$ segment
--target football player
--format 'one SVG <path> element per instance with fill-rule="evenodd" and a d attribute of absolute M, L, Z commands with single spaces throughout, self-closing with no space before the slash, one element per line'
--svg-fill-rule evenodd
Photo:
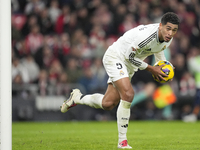
<path fill-rule="evenodd" d="M 163 66 L 152 66 L 143 61 L 147 56 L 154 54 L 156 62 L 160 60 L 166 60 L 163 50 L 169 46 L 172 41 L 174 36 L 177 32 L 179 25 L 180 21 L 177 15 L 172 12 L 168 12 L 162 16 L 160 23 L 151 24 L 145 25 L 140 25 L 126 32 L 115 42 L 110 46 L 108 48 L 104 55 L 103 59 L 103 63 L 106 71 L 109 76 L 107 90 L 105 94 L 96 93 L 89 95 L 82 95 L 79 89 L 74 89 L 71 94 L 70 98 L 66 101 L 65 101 L 61 107 L 61 112 L 65 113 L 72 107 L 78 104 L 87 105 L 94 108 L 98 108 L 106 110 L 111 110 L 119 104 L 117 111 L 118 137 L 118 148 L 127 148 L 129 149 L 133 147 L 128 145 L 127 136 L 126 137 L 129 121 L 130 115 L 130 111 L 131 103 L 134 97 L 134 91 L 131 83 L 131 79 L 134 74 L 138 69 L 143 70 L 145 69 L 153 74 L 158 81 L 164 80 L 166 79 L 162 78 L 168 76 L 160 71 Z"/>

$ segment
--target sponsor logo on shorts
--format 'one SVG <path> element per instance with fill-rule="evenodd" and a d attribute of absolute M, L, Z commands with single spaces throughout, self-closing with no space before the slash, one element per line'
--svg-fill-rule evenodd
<path fill-rule="evenodd" d="M 124 73 L 121 69 L 120 74 L 121 77 L 122 75 L 123 77 Z"/>

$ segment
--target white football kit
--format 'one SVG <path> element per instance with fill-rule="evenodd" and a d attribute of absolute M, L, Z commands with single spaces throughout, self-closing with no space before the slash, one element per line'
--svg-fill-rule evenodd
<path fill-rule="evenodd" d="M 108 83 L 110 83 L 118 80 L 125 77 L 129 77 L 130 81 L 134 74 L 138 69 L 143 70 L 147 68 L 148 64 L 143 61 L 146 57 L 151 55 L 154 54 L 156 62 L 160 60 L 166 60 L 163 50 L 167 48 L 170 44 L 172 40 L 172 39 L 168 42 L 159 42 L 158 33 L 159 27 L 159 23 L 155 24 L 143 25 L 140 25 L 128 31 L 109 47 L 105 53 L 103 59 L 103 63 L 106 70 L 109 76 Z"/>

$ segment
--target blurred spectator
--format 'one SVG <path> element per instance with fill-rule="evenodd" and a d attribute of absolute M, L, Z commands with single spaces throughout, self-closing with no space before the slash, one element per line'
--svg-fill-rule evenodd
<path fill-rule="evenodd" d="M 118 32 L 119 35 L 121 35 L 125 33 L 127 31 L 137 26 L 137 24 L 133 15 L 129 13 L 130 14 L 127 14 L 124 18 L 123 22 L 119 25 Z"/>
<path fill-rule="evenodd" d="M 105 39 L 106 35 L 105 31 L 103 30 L 102 26 L 98 25 L 94 25 L 91 30 L 90 33 L 89 38 L 89 42 L 92 48 L 93 49 L 97 48 L 97 47 L 102 45 Z"/>
<path fill-rule="evenodd" d="M 185 16 L 182 23 L 181 24 L 180 29 L 190 40 L 190 44 L 197 46 L 198 45 L 199 47 L 199 38 L 200 40 L 199 36 L 200 38 L 199 33 L 199 28 L 197 27 L 196 16 L 193 12 L 188 12 Z"/>
<path fill-rule="evenodd" d="M 91 71 L 93 75 L 95 81 L 93 87 L 93 92 L 98 91 L 101 93 L 105 93 L 105 88 L 106 90 L 107 84 L 108 76 L 103 66 L 102 61 L 100 58 L 95 58 L 91 66 Z"/>
<path fill-rule="evenodd" d="M 71 46 L 70 42 L 70 38 L 68 34 L 67 33 L 63 33 L 62 35 L 61 33 L 60 40 L 61 42 L 60 45 L 61 43 L 60 47 L 62 51 L 62 55 L 64 55 L 65 56 L 70 54 L 70 46 Z"/>
<path fill-rule="evenodd" d="M 24 83 L 21 75 L 19 74 L 17 74 L 12 81 L 13 84 L 23 84 Z"/>
<path fill-rule="evenodd" d="M 78 43 L 77 47 L 79 51 L 80 54 L 81 52 L 81 58 L 86 59 L 91 59 L 93 55 L 92 49 L 91 48 L 89 44 L 88 37 L 89 36 L 83 35 L 80 40 L 79 45 Z"/>
<path fill-rule="evenodd" d="M 90 13 L 90 14 L 94 13 L 95 10 L 99 7 L 100 7 L 100 6 L 102 2 L 102 0 L 91 0 L 88 4 L 88 9 Z"/>
<path fill-rule="evenodd" d="M 60 75 L 63 71 L 62 65 L 61 64 L 58 60 L 54 60 L 50 65 L 49 70 L 49 84 L 53 85 L 54 86 L 57 84 L 58 80 L 58 79 Z"/>
<path fill-rule="evenodd" d="M 40 31 L 43 35 L 51 34 L 53 31 L 53 26 L 48 13 L 48 10 L 49 9 L 45 8 L 41 10 L 39 19 Z"/>
<path fill-rule="evenodd" d="M 144 1 L 142 1 L 139 3 L 139 7 L 137 13 L 138 21 L 140 24 L 144 21 L 141 20 L 145 20 L 149 18 L 149 6 L 148 2 Z"/>
<path fill-rule="evenodd" d="M 41 68 L 39 75 L 38 80 L 35 81 L 36 84 L 38 84 L 38 94 L 42 96 L 46 96 L 48 93 L 47 88 L 49 83 L 48 78 L 48 74 L 46 70 L 42 69 Z"/>
<path fill-rule="evenodd" d="M 22 28 L 27 21 L 27 16 L 23 14 L 15 14 L 13 13 L 11 17 L 12 21 L 11 19 L 12 23 L 11 21 L 12 25 L 13 26 L 18 30 L 21 32 Z"/>
<path fill-rule="evenodd" d="M 72 2 L 71 0 L 70 7 L 71 7 L 73 11 L 76 10 L 77 10 L 85 6 L 88 2 L 84 0 L 73 0 Z"/>
<path fill-rule="evenodd" d="M 82 70 L 80 68 L 78 60 L 72 57 L 70 58 L 69 59 L 66 64 L 65 70 L 68 76 L 69 82 L 72 83 L 77 83 L 80 78 L 82 75 Z"/>
<path fill-rule="evenodd" d="M 66 85 L 69 83 L 68 80 L 68 75 L 64 72 L 63 72 L 59 75 L 58 80 L 56 87 L 56 94 L 59 95 L 66 95 L 66 93 L 70 93 L 71 88 L 70 88 Z"/>
<path fill-rule="evenodd" d="M 160 21 L 163 14 L 163 11 L 161 7 L 157 6 L 156 6 L 152 9 L 152 13 L 150 13 L 150 19 L 153 21 L 151 22 L 157 23 L 155 22 L 159 22 L 159 19 Z"/>
<path fill-rule="evenodd" d="M 118 35 L 119 34 L 118 31 L 119 26 L 123 21 L 127 13 L 127 9 L 125 4 L 121 4 L 117 6 L 115 7 L 117 8 L 113 8 L 117 10 L 115 11 L 117 12 L 113 13 L 113 23 L 114 27 L 113 28 L 114 32 L 113 33 L 114 35 Z"/>
<path fill-rule="evenodd" d="M 190 46 L 190 38 L 189 40 L 188 36 L 182 35 L 180 38 L 180 42 L 179 40 L 180 43 L 178 48 L 177 48 L 179 52 L 179 53 L 183 54 L 185 58 L 183 59 L 187 58 L 186 57 L 189 52 Z"/>
<path fill-rule="evenodd" d="M 40 67 L 41 68 L 47 69 L 47 71 L 50 67 L 53 61 L 55 61 L 57 59 L 53 54 L 53 50 L 48 46 L 43 46 L 45 47 L 41 47 L 43 48 L 39 50 L 35 55 L 35 59 L 38 64 Z"/>
<path fill-rule="evenodd" d="M 19 12 L 20 8 L 19 9 L 19 4 L 18 0 L 11 0 L 11 4 L 12 12 L 15 13 Z"/>
<path fill-rule="evenodd" d="M 111 0 L 109 1 L 108 2 L 109 10 L 114 14 L 115 14 L 117 10 L 116 9 L 120 4 L 120 0 Z"/>
<path fill-rule="evenodd" d="M 21 40 L 21 38 L 23 37 L 22 30 L 21 32 L 22 28 L 26 22 L 27 21 L 27 17 L 25 15 L 21 14 L 12 14 L 11 19 L 12 35 L 12 42 L 17 42 L 15 41 Z"/>
<path fill-rule="evenodd" d="M 182 76 L 181 80 L 180 81 L 180 95 L 183 96 L 189 96 L 187 95 L 191 96 L 194 96 L 196 91 L 195 85 L 195 81 L 193 77 L 189 72 L 185 72 Z"/>
<path fill-rule="evenodd" d="M 185 58 L 183 54 L 182 53 L 178 53 L 180 54 L 177 54 L 173 60 L 173 65 L 174 63 L 175 71 L 174 69 L 175 73 L 174 80 L 177 81 L 178 85 L 178 91 L 181 89 L 180 84 L 179 84 L 183 76 L 187 71 L 187 68 Z"/>
<path fill-rule="evenodd" d="M 131 13 L 136 14 L 138 10 L 139 4 L 140 3 L 139 0 L 128 0 L 127 5 L 127 10 Z"/>
<path fill-rule="evenodd" d="M 45 8 L 45 4 L 44 1 L 40 0 L 30 0 L 26 5 L 25 9 L 25 13 L 28 15 L 32 13 L 38 14 Z"/>
<path fill-rule="evenodd" d="M 200 62 L 200 50 L 196 48 L 193 48 L 190 55 L 188 59 L 188 65 L 190 72 L 194 75 L 196 87 L 196 94 L 194 102 L 193 110 L 192 110 L 191 114 L 188 115 L 183 117 L 183 121 L 186 122 L 196 122 L 198 119 L 198 115 L 200 111 L 200 66 L 199 68 Z"/>
<path fill-rule="evenodd" d="M 89 18 L 88 9 L 86 7 L 82 7 L 78 9 L 77 12 L 77 25 L 78 27 L 83 29 L 83 30 L 88 36 L 91 26 L 90 22 L 89 24 L 90 20 Z"/>
<path fill-rule="evenodd" d="M 35 25 L 38 25 L 39 23 L 38 16 L 36 15 L 30 14 L 32 15 L 28 15 L 27 17 L 27 21 L 23 26 L 21 31 L 23 35 L 23 36 L 27 36 L 31 31 L 31 27 Z"/>
<path fill-rule="evenodd" d="M 187 65 L 186 62 L 184 55 L 180 53 L 179 55 L 178 53 L 174 59 L 175 74 L 174 79 L 176 82 L 177 80 L 179 94 L 183 96 L 187 96 L 188 95 L 193 96 L 195 91 L 194 92 L 195 87 L 195 83 L 193 78 L 189 72 L 188 71 Z"/>
<path fill-rule="evenodd" d="M 31 31 L 26 37 L 25 43 L 26 47 L 26 54 L 30 54 L 34 55 L 43 45 L 43 35 L 40 33 L 40 29 L 39 25 L 34 25 L 31 27 Z"/>
<path fill-rule="evenodd" d="M 57 33 L 59 34 L 64 32 L 64 27 L 68 24 L 70 20 L 71 12 L 70 7 L 68 5 L 64 5 L 63 7 L 62 5 L 62 12 L 59 16 L 56 21 L 55 28 L 56 33 Z"/>
<path fill-rule="evenodd" d="M 71 47 L 70 36 L 66 33 L 62 33 L 59 38 L 54 37 L 54 42 L 55 40 L 54 46 L 53 44 L 54 56 L 55 56 L 59 59 L 63 66 L 65 66 L 65 64 L 68 59 L 72 53 L 71 50 L 72 48 Z M 58 40 L 60 41 L 57 41 Z"/>
<path fill-rule="evenodd" d="M 52 24 L 56 24 L 54 23 L 58 20 L 57 19 L 61 13 L 61 10 L 59 8 L 59 4 L 58 0 L 51 0 L 49 9 L 48 10 L 50 19 L 52 23 Z"/>
<path fill-rule="evenodd" d="M 176 12 L 179 17 L 181 21 L 182 23 L 187 13 L 187 9 L 185 4 L 180 2 L 179 3 L 177 6 Z"/>
<path fill-rule="evenodd" d="M 22 40 L 19 40 L 14 43 L 12 44 L 14 44 L 13 49 L 13 50 L 15 54 L 18 58 L 22 58 L 27 55 L 27 52 L 25 43 L 25 39 L 20 39 Z"/>
<path fill-rule="evenodd" d="M 107 5 L 103 3 L 95 10 L 93 17 L 93 21 L 92 24 L 95 25 L 100 25 L 107 35 L 112 34 L 113 34 L 114 30 L 113 32 L 113 18 L 112 14 L 109 10 Z"/>
<path fill-rule="evenodd" d="M 74 45 L 72 46 L 79 44 L 79 43 L 81 39 L 84 34 L 84 31 L 80 28 L 78 28 L 78 30 L 77 28 L 71 36 L 71 45 Z"/>
<path fill-rule="evenodd" d="M 26 57 L 22 59 L 22 65 L 27 69 L 29 78 L 29 82 L 32 83 L 36 80 L 38 79 L 39 73 L 39 68 L 38 63 L 37 65 L 34 59 L 31 55 L 30 55 L 26 56 Z"/>
<path fill-rule="evenodd" d="M 19 59 L 15 57 L 14 59 L 13 57 L 12 64 L 12 81 L 15 83 L 29 83 L 30 79 L 27 68 L 22 65 Z"/>
<path fill-rule="evenodd" d="M 83 70 L 83 74 L 80 78 L 78 82 L 80 84 L 84 87 L 87 93 L 92 93 L 94 89 L 96 84 L 95 85 L 95 80 L 91 69 L 92 68 L 88 67 Z"/>
<path fill-rule="evenodd" d="M 193 31 L 195 27 L 195 16 L 192 12 L 190 13 L 185 14 L 185 16 L 184 16 L 182 24 L 180 25 L 180 29 L 186 36 L 191 37 L 192 33 L 192 29 Z"/>
<path fill-rule="evenodd" d="M 74 31 L 78 28 L 77 25 L 78 27 L 77 23 L 78 25 L 77 20 L 77 14 L 78 13 L 75 12 L 71 13 L 70 18 L 68 23 L 64 24 L 64 32 L 66 32 L 70 35 L 72 35 Z"/>
<path fill-rule="evenodd" d="M 12 23 L 11 28 L 12 26 L 11 30 L 12 34 L 12 42 L 16 42 L 18 40 L 22 38 L 22 36 L 21 31 L 17 29 L 15 25 L 13 24 L 13 20 Z"/>

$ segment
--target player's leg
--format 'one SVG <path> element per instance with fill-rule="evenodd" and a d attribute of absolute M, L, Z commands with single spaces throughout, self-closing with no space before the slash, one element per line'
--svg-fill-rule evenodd
<path fill-rule="evenodd" d="M 89 95 L 87 95 L 83 96 L 80 100 L 76 101 L 77 104 L 87 105 L 94 108 L 101 108 L 105 110 L 111 110 L 119 103 L 120 97 L 118 91 L 114 88 L 113 84 L 109 83 L 106 91 L 105 95 L 97 93 Z"/>
<path fill-rule="evenodd" d="M 78 89 L 73 90 L 69 99 L 65 102 L 63 104 L 61 107 L 61 112 L 65 113 L 66 112 L 72 107 L 76 105 L 76 104 L 80 104 L 87 105 L 91 107 L 97 108 L 101 108 L 106 110 L 110 110 L 119 103 L 120 97 L 117 89 L 113 86 L 112 82 L 120 79 L 121 78 L 128 77 L 128 75 L 126 67 L 122 61 L 120 61 L 118 57 L 113 57 L 115 56 L 112 50 L 107 50 L 104 56 L 103 61 L 104 66 L 109 77 L 108 82 L 109 83 L 105 95 L 97 93 L 89 95 L 82 96 L 82 95 Z"/>
<path fill-rule="evenodd" d="M 120 96 L 118 90 L 114 87 L 112 83 L 110 83 L 109 82 L 108 87 L 104 96 L 102 100 L 102 106 L 104 110 L 111 110 L 116 106 L 117 106 L 120 100 Z"/>
<path fill-rule="evenodd" d="M 127 142 L 127 135 L 126 137 L 129 121 L 130 115 L 130 111 L 131 103 L 133 99 L 134 95 L 134 91 L 130 82 L 130 80 L 127 76 L 126 78 L 123 78 L 114 82 L 114 84 L 120 95 L 121 99 L 120 103 L 117 110 L 117 115 L 118 133 L 118 148 L 133 148 L 129 146 Z"/>
<path fill-rule="evenodd" d="M 126 132 L 127 134 L 127 132 L 130 115 L 130 107 L 134 96 L 134 92 L 132 86 L 128 77 L 125 77 L 114 82 L 114 87 L 111 83 L 109 84 L 106 92 L 105 95 L 99 94 L 86 95 L 82 98 L 78 100 L 75 101 L 76 104 L 82 104 L 90 106 L 96 108 L 101 108 L 105 110 L 111 110 L 120 102 L 119 106 L 117 110 L 117 121 L 118 127 L 119 143 L 118 147 L 121 148 L 132 148 L 128 145 L 127 140 Z M 120 100 L 121 98 L 121 102 Z"/>
<path fill-rule="evenodd" d="M 74 89 L 71 94 L 70 98 L 66 101 L 65 101 L 61 107 L 61 112 L 65 113 L 66 112 L 72 107 L 77 105 L 78 104 L 85 105 L 89 106 L 93 108 L 99 108 L 107 110 L 111 110 L 112 109 L 118 104 L 120 100 L 120 96 L 117 90 L 113 85 L 114 84 L 109 83 L 106 91 L 105 95 L 98 93 L 91 94 L 85 95 L 83 96 L 80 91 L 79 89 Z"/>

